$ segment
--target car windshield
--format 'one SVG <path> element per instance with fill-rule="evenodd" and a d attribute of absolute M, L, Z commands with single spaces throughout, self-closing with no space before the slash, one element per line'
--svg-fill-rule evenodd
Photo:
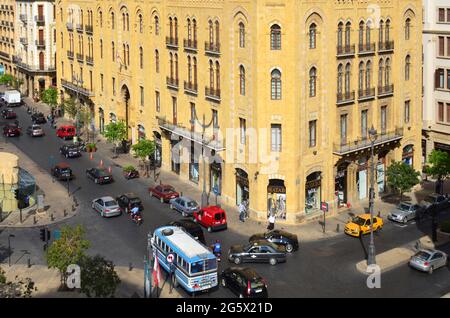
<path fill-rule="evenodd" d="M 96 170 L 98 171 L 98 175 L 101 176 L 107 176 L 109 175 L 106 170 L 104 170 L 98 169 L 100 170 Z"/>
<path fill-rule="evenodd" d="M 133 204 L 140 204 L 141 202 L 142 201 L 138 198 L 130 198 L 130 203 Z"/>
<path fill-rule="evenodd" d="M 217 269 L 217 262 L 216 258 L 212 259 L 208 259 L 205 261 L 201 261 L 195 262 L 191 264 L 191 274 L 200 273 L 206 271 L 213 270 Z"/>
<path fill-rule="evenodd" d="M 430 256 L 430 254 L 426 252 L 422 251 L 418 252 L 415 256 L 420 259 L 424 260 L 428 260 Z"/>
<path fill-rule="evenodd" d="M 105 201 L 105 206 L 108 207 L 116 206 L 117 205 L 116 201 L 112 200 L 110 201 Z"/>
<path fill-rule="evenodd" d="M 410 206 L 406 204 L 399 204 L 397 208 L 402 211 L 408 211 L 410 210 Z"/>
<path fill-rule="evenodd" d="M 261 288 L 265 286 L 262 280 L 256 277 L 254 277 L 250 279 L 250 284 L 252 289 L 254 289 Z"/>
<path fill-rule="evenodd" d="M 41 127 L 39 126 L 33 126 L 32 129 L 37 130 L 41 129 Z"/>
<path fill-rule="evenodd" d="M 365 224 L 366 220 L 358 216 L 354 218 L 353 218 L 352 222 L 360 226 L 363 226 Z"/>
<path fill-rule="evenodd" d="M 63 168 L 60 168 L 60 172 L 63 173 L 70 173 L 71 171 L 71 169 L 67 167 Z"/>
<path fill-rule="evenodd" d="M 430 203 L 434 203 L 435 201 L 435 197 L 431 196 L 427 196 L 424 200 L 426 202 Z"/>
<path fill-rule="evenodd" d="M 196 202 L 192 201 L 188 201 L 187 204 L 188 207 L 197 207 L 198 206 Z"/>
<path fill-rule="evenodd" d="M 163 188 L 163 192 L 167 193 L 172 192 L 174 192 L 175 191 L 173 187 L 165 187 L 167 188 Z"/>
<path fill-rule="evenodd" d="M 66 149 L 71 150 L 78 150 L 78 147 L 75 145 L 70 145 L 66 147 L 68 148 Z"/>

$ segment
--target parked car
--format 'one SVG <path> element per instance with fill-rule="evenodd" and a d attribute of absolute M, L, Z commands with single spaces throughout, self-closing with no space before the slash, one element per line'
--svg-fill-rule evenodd
<path fill-rule="evenodd" d="M 9 137 L 21 136 L 21 129 L 17 124 L 13 123 L 7 123 L 3 128 L 3 132 L 4 136 Z"/>
<path fill-rule="evenodd" d="M 141 199 L 135 194 L 133 193 L 127 193 L 119 196 L 116 199 L 121 209 L 127 213 L 132 208 L 137 205 L 139 209 L 139 211 L 143 211 L 144 209 Z"/>
<path fill-rule="evenodd" d="M 53 176 L 59 180 L 65 180 L 69 179 L 70 180 L 74 178 L 73 172 L 69 165 L 66 163 L 59 163 L 53 167 L 51 171 Z"/>
<path fill-rule="evenodd" d="M 273 243 L 284 248 L 286 252 L 290 253 L 294 251 L 298 250 L 299 245 L 297 235 L 285 231 L 279 230 L 273 230 L 271 231 L 252 235 L 249 239 L 249 244 L 258 241 L 265 240 L 269 242 Z"/>
<path fill-rule="evenodd" d="M 33 122 L 35 124 L 45 124 L 47 121 L 43 113 L 36 113 L 31 116 L 32 123 Z"/>
<path fill-rule="evenodd" d="M 246 267 L 242 268 L 235 267 L 231 267 L 224 270 L 221 274 L 220 281 L 222 286 L 227 288 L 235 294 L 240 298 L 267 298 L 268 296 L 267 285 L 264 279 L 254 270 L 250 268 Z"/>
<path fill-rule="evenodd" d="M 370 214 L 363 214 L 356 216 L 350 221 L 346 225 L 344 232 L 349 235 L 356 237 L 360 237 L 365 234 L 370 233 L 371 227 Z M 379 217 L 373 217 L 373 227 L 374 231 L 378 231 L 382 229 L 383 225 L 383 220 Z"/>
<path fill-rule="evenodd" d="M 439 208 L 443 208 L 447 206 L 448 200 L 444 195 L 433 193 L 434 194 L 430 194 L 423 199 L 419 204 L 425 208 L 425 210 L 429 210 L 434 207 Z"/>
<path fill-rule="evenodd" d="M 174 198 L 169 201 L 170 203 L 170 208 L 174 210 L 179 211 L 182 215 L 183 216 L 192 216 L 194 212 L 199 211 L 200 207 L 196 201 L 188 197 L 183 196 L 183 197 Z"/>
<path fill-rule="evenodd" d="M 104 184 L 113 182 L 113 177 L 106 169 L 102 168 L 91 168 L 86 170 L 86 174 L 88 178 L 92 179 L 96 184 Z"/>
<path fill-rule="evenodd" d="M 60 147 L 60 153 L 67 158 L 70 158 L 79 157 L 82 155 L 80 150 L 78 146 L 74 144 L 66 144 Z"/>
<path fill-rule="evenodd" d="M 409 266 L 418 270 L 426 272 L 432 274 L 435 269 L 446 266 L 448 261 L 446 253 L 438 250 L 430 249 L 423 249 L 419 251 L 413 256 L 412 256 L 409 262 Z"/>
<path fill-rule="evenodd" d="M 160 199 L 161 203 L 165 202 L 169 202 L 171 199 L 179 197 L 179 193 L 175 191 L 175 190 L 172 186 L 168 185 L 157 185 L 157 186 L 149 188 L 149 192 L 151 197 L 155 197 L 159 199 Z"/>
<path fill-rule="evenodd" d="M 207 228 L 208 232 L 210 232 L 218 230 L 227 229 L 227 225 L 226 214 L 224 210 L 218 206 L 210 206 L 201 209 L 193 213 L 194 221 L 198 223 Z"/>
<path fill-rule="evenodd" d="M 420 205 L 406 202 L 402 202 L 395 208 L 396 209 L 388 214 L 388 219 L 393 221 L 402 223 L 406 224 L 407 222 L 412 220 L 419 216 L 423 209 Z"/>
<path fill-rule="evenodd" d="M 207 245 L 202 228 L 201 227 L 201 226 L 189 219 L 180 219 L 182 220 L 173 221 L 166 225 L 171 226 L 176 226 L 181 228 L 186 232 L 190 234 L 193 237 L 200 242 L 205 245 Z"/>
<path fill-rule="evenodd" d="M 17 114 L 10 108 L 9 108 L 2 110 L 1 114 L 4 119 L 15 119 L 17 118 Z"/>
<path fill-rule="evenodd" d="M 64 125 L 62 126 L 61 126 L 57 129 L 56 134 L 58 137 L 64 139 L 64 140 L 71 139 L 75 136 L 76 136 L 76 130 L 75 126 L 69 125 Z"/>
<path fill-rule="evenodd" d="M 44 136 L 45 134 L 41 126 L 33 124 L 32 126 L 27 127 L 26 133 L 31 136 L 34 137 Z"/>
<path fill-rule="evenodd" d="M 110 196 L 107 196 L 99 198 L 93 200 L 92 203 L 92 208 L 99 213 L 103 217 L 109 217 L 121 215 L 122 211 L 117 202 Z"/>
<path fill-rule="evenodd" d="M 263 240 L 261 241 L 256 241 L 250 244 L 246 245 L 233 245 L 230 249 L 228 255 L 228 260 L 235 263 L 237 265 L 243 262 L 267 262 L 272 265 L 276 265 L 278 263 L 286 261 L 286 254 L 283 248 L 276 245 L 272 243 Z"/>

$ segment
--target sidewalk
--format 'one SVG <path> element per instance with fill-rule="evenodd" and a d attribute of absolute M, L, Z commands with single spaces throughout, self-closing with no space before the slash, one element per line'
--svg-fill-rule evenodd
<path fill-rule="evenodd" d="M 72 197 L 68 198 L 67 189 L 53 179 L 49 173 L 35 164 L 33 160 L 22 152 L 13 144 L 9 142 L 0 142 L 0 151 L 13 153 L 19 157 L 19 166 L 32 174 L 36 181 L 37 194 L 43 194 L 45 207 L 43 212 L 37 212 L 37 204 L 29 208 L 22 210 L 22 223 L 20 223 L 20 215 L 19 211 L 12 211 L 0 224 L 0 228 L 17 227 L 37 227 L 60 222 L 73 216 L 77 213 L 76 208 L 76 204 Z"/>

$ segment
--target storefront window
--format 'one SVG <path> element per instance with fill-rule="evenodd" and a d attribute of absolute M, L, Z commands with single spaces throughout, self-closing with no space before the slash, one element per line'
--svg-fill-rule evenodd
<path fill-rule="evenodd" d="M 221 173 L 222 175 L 221 165 L 218 163 L 212 163 L 210 166 L 210 182 L 211 188 L 210 190 L 217 195 L 221 195 Z"/>
<path fill-rule="evenodd" d="M 403 150 L 402 158 L 403 162 L 411 166 L 413 165 L 413 158 L 414 150 L 413 145 L 408 145 L 404 147 Z"/>
<path fill-rule="evenodd" d="M 364 158 L 358 161 L 358 170 L 356 176 L 356 181 L 359 197 L 360 200 L 368 198 L 367 197 L 368 182 L 367 167 L 367 160 L 368 159 Z"/>
<path fill-rule="evenodd" d="M 199 162 L 198 157 L 195 156 L 195 145 L 193 141 L 191 141 L 190 154 L 189 174 L 189 177 L 191 181 L 198 183 L 199 179 Z"/>
<path fill-rule="evenodd" d="M 286 219 L 286 189 L 283 180 L 271 179 L 267 188 L 268 198 L 268 211 L 267 216 L 269 217 L 271 214 L 277 216 L 275 218 Z"/>
<path fill-rule="evenodd" d="M 138 125 L 138 141 L 145 140 L 146 138 L 145 129 L 142 125 Z"/>
<path fill-rule="evenodd" d="M 305 187 L 305 211 L 307 214 L 316 211 L 320 209 L 321 199 L 321 172 L 314 172 L 307 177 Z"/>
<path fill-rule="evenodd" d="M 337 201 L 338 207 L 346 207 L 347 205 L 347 165 L 342 165 L 338 167 L 337 172 L 335 178 L 335 193 Z"/>
<path fill-rule="evenodd" d="M 244 171 L 243 170 L 238 168 L 239 169 L 236 169 L 236 204 L 240 205 L 242 201 L 250 199 L 249 198 L 249 185 L 248 174 Z"/>

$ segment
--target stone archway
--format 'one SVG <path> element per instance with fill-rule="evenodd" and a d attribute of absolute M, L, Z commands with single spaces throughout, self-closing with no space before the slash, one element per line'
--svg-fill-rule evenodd
<path fill-rule="evenodd" d="M 127 129 L 127 139 L 130 139 L 130 128 L 131 130 L 130 123 L 130 97 L 130 93 L 128 88 L 127 85 L 123 85 L 121 89 L 121 95 L 120 108 L 124 110 L 125 114 L 125 122 Z"/>

